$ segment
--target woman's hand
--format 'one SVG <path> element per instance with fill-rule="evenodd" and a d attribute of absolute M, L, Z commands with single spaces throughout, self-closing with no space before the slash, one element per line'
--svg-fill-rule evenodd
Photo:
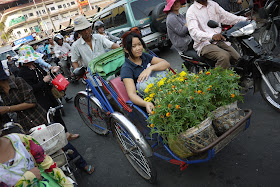
<path fill-rule="evenodd" d="M 50 68 L 52 73 L 55 73 L 59 71 L 60 67 L 58 66 L 51 66 L 51 68 Z"/>
<path fill-rule="evenodd" d="M 29 170 L 31 172 L 35 175 L 38 180 L 42 180 L 41 174 L 39 169 L 37 168 L 39 167 L 34 167 L 33 169 Z"/>
<path fill-rule="evenodd" d="M 48 82 L 50 82 L 51 78 L 51 77 L 52 76 L 48 75 L 44 77 L 43 80 L 43 81 L 47 83 Z"/>
<path fill-rule="evenodd" d="M 154 109 L 155 108 L 153 104 L 150 102 L 146 102 L 145 108 L 146 106 L 146 111 L 150 114 L 152 114 L 152 109 Z"/>
<path fill-rule="evenodd" d="M 11 107 L 8 106 L 0 106 L 0 114 L 2 115 L 7 113 L 8 111 L 9 113 L 9 108 Z"/>
<path fill-rule="evenodd" d="M 140 82 L 147 81 L 150 74 L 151 74 L 152 70 L 149 68 L 147 68 L 143 71 L 142 72 L 139 76 L 137 80 L 137 82 Z"/>

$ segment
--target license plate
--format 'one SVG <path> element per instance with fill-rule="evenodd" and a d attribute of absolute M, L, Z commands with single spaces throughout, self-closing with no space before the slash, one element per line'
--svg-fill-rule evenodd
<path fill-rule="evenodd" d="M 152 32 L 150 27 L 146 27 L 148 28 L 141 29 L 141 34 L 144 36 L 150 34 Z"/>

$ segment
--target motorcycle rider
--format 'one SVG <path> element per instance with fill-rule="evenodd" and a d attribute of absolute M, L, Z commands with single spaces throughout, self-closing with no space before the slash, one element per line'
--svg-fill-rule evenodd
<path fill-rule="evenodd" d="M 105 36 L 107 39 L 115 43 L 118 41 L 120 41 L 120 38 L 117 37 L 113 35 L 109 32 L 105 30 L 104 23 L 101 21 L 96 21 L 94 24 L 95 33 L 98 34 Z"/>
<path fill-rule="evenodd" d="M 69 79 L 70 77 L 70 67 L 69 69 L 70 62 L 70 58 L 68 58 L 71 50 L 71 46 L 68 43 L 64 42 L 63 41 L 63 36 L 60 34 L 58 34 L 54 36 L 54 40 L 57 44 L 54 48 L 55 56 L 60 59 L 60 63 L 62 67 L 64 74 L 65 77 Z"/>
<path fill-rule="evenodd" d="M 188 27 L 190 34 L 194 41 L 194 49 L 197 51 L 198 55 L 205 57 L 212 60 L 216 62 L 214 66 L 220 66 L 224 68 L 230 68 L 230 62 L 236 62 L 239 60 L 240 56 L 234 48 L 230 46 L 230 43 L 224 41 L 225 39 L 221 33 L 222 29 L 220 27 L 216 28 L 210 28 L 207 24 L 208 21 L 211 20 L 227 25 L 233 25 L 241 21 L 247 20 L 247 18 L 242 16 L 237 16 L 233 14 L 226 11 L 214 1 L 202 0 L 196 0 L 189 8 L 187 12 L 186 17 Z M 214 42 L 210 43 L 211 39 Z"/>

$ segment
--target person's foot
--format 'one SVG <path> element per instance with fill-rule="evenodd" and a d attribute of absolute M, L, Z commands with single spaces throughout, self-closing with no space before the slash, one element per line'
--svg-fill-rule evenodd
<path fill-rule="evenodd" d="M 92 174 L 94 171 L 94 167 L 90 165 L 87 165 L 84 169 L 88 174 Z"/>
<path fill-rule="evenodd" d="M 74 134 L 67 132 L 66 131 L 66 136 L 68 141 L 74 140 L 78 138 L 79 138 L 79 134 Z"/>
<path fill-rule="evenodd" d="M 67 103 L 71 101 L 73 97 L 67 98 L 69 97 L 65 97 L 65 100 Z"/>

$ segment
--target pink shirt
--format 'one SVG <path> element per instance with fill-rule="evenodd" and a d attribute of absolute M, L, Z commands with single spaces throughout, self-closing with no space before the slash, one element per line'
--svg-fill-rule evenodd
<path fill-rule="evenodd" d="M 187 24 L 188 26 L 189 32 L 194 41 L 194 49 L 198 52 L 199 56 L 203 47 L 209 45 L 213 35 L 220 33 L 222 31 L 220 27 L 214 29 L 207 26 L 207 22 L 210 20 L 213 20 L 219 23 L 221 23 L 225 25 L 233 25 L 241 21 L 243 21 L 247 20 L 247 18 L 242 16 L 237 16 L 233 14 L 226 11 L 215 2 L 210 0 L 208 0 L 208 2 L 207 7 L 195 1 L 189 8 L 186 15 Z"/>

